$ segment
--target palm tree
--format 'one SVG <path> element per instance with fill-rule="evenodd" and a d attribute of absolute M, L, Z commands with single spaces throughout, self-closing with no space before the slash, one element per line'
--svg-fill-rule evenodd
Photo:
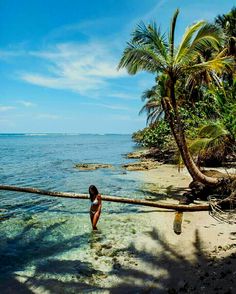
<path fill-rule="evenodd" d="M 225 44 L 224 44 L 227 49 L 228 54 L 230 55 L 234 55 L 235 59 L 236 57 L 236 7 L 233 7 L 229 13 L 221 15 L 218 15 L 215 20 L 216 25 L 223 29 L 225 36 Z"/>
<path fill-rule="evenodd" d="M 117 68 L 126 68 L 129 74 L 135 74 L 139 71 L 146 71 L 155 74 L 157 78 L 164 74 L 166 78 L 166 91 L 161 100 L 162 106 L 181 155 L 188 170 L 193 179 L 209 185 L 214 185 L 218 184 L 218 179 L 205 176 L 195 164 L 188 149 L 182 124 L 178 109 L 178 98 L 176 95 L 176 90 L 181 79 L 207 72 L 209 77 L 213 79 L 217 79 L 217 73 L 225 69 L 229 69 L 233 59 L 225 55 L 225 51 L 219 52 L 220 45 L 223 41 L 220 28 L 206 22 L 200 21 L 187 28 L 179 45 L 175 47 L 175 37 L 176 21 L 180 10 L 176 10 L 171 21 L 170 30 L 167 39 L 165 34 L 161 34 L 161 32 L 154 23 L 147 26 L 143 23 L 139 24 L 133 33 L 130 41 L 124 51 L 121 59 Z M 202 60 L 201 52 L 205 52 L 208 47 L 216 53 L 213 59 L 206 61 Z"/>
<path fill-rule="evenodd" d="M 157 84 L 152 87 L 152 88 L 147 90 L 143 92 L 142 98 L 142 102 L 146 100 L 146 102 L 139 112 L 139 114 L 141 114 L 145 112 L 147 113 L 147 124 L 152 124 L 156 122 L 158 120 L 162 119 L 164 115 L 164 110 L 162 102 L 166 94 L 166 88 L 165 86 L 166 78 L 163 74 L 157 81 Z"/>

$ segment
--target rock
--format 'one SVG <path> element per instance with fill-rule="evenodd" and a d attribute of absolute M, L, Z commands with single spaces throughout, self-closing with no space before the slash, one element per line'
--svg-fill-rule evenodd
<path fill-rule="evenodd" d="M 131 152 L 126 155 L 127 158 L 138 159 L 142 158 L 143 157 L 149 153 L 149 150 L 139 150 L 137 151 Z"/>
<path fill-rule="evenodd" d="M 114 246 L 110 243 L 106 243 L 108 244 L 103 244 L 100 246 L 104 249 L 110 249 Z"/>
<path fill-rule="evenodd" d="M 111 164 L 107 164 L 91 163 L 79 163 L 74 166 L 77 169 L 85 171 L 90 170 L 95 170 L 101 168 L 112 168 L 112 165 Z"/>
<path fill-rule="evenodd" d="M 160 163 L 156 161 L 152 160 L 141 160 L 143 161 L 136 162 L 125 164 L 122 167 L 129 171 L 141 171 L 146 170 L 155 169 L 160 166 Z"/>
<path fill-rule="evenodd" d="M 117 270 L 121 268 L 121 264 L 118 262 L 114 264 L 113 267 L 113 268 Z"/>

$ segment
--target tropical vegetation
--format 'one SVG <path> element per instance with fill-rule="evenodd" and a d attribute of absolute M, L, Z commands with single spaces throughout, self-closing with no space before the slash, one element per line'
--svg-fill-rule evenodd
<path fill-rule="evenodd" d="M 235 142 L 235 82 L 234 78 L 235 68 L 235 7 L 229 14 L 217 17 L 215 23 L 210 23 L 203 21 L 197 22 L 187 28 L 179 44 L 176 46 L 176 26 L 179 10 L 174 13 L 168 34 L 162 33 L 155 23 L 148 24 L 140 23 L 132 34 L 131 39 L 124 51 L 118 67 L 127 69 L 128 73 L 133 75 L 140 71 L 150 72 L 155 75 L 155 85 L 150 89 L 145 91 L 142 97 L 145 102 L 141 112 L 147 112 L 147 121 L 150 126 L 134 134 L 134 139 L 146 146 L 156 146 L 163 148 L 170 138 L 175 141 L 184 163 L 193 179 L 208 185 L 219 185 L 219 179 L 204 175 L 192 155 L 197 154 L 203 157 L 211 152 L 216 154 L 217 148 L 221 150 L 224 158 L 231 147 L 231 152 Z M 230 148 L 222 148 L 228 143 Z"/>

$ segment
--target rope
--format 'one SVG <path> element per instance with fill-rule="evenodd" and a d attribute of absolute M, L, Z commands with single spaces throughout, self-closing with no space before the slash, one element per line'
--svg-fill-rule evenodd
<path fill-rule="evenodd" d="M 213 218 L 220 222 L 222 222 L 230 224 L 236 224 L 236 208 L 233 203 L 233 201 L 230 201 L 230 206 L 229 210 L 225 210 L 223 211 L 217 203 L 219 200 L 219 199 L 215 197 L 209 196 L 208 198 L 208 202 L 210 206 L 211 209 L 209 213 Z"/>

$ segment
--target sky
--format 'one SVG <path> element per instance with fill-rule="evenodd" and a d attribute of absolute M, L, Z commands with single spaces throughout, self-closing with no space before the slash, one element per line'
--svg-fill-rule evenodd
<path fill-rule="evenodd" d="M 162 32 L 167 32 L 171 17 L 176 8 L 180 9 L 177 27 L 177 42 L 184 32 L 186 27 L 199 20 L 206 20 L 211 21 L 219 14 L 226 13 L 236 4 L 235 0 L 123 0 L 7 0 L 0 0 L 0 133 L 120 133 L 131 133 L 146 126 L 146 115 L 139 116 L 139 111 L 142 106 L 141 96 L 144 91 L 154 85 L 154 76 L 143 72 L 131 77 L 124 69 L 118 71 L 117 67 L 123 51 L 136 25 L 143 21 L 147 23 L 155 21 L 161 28 Z"/>

